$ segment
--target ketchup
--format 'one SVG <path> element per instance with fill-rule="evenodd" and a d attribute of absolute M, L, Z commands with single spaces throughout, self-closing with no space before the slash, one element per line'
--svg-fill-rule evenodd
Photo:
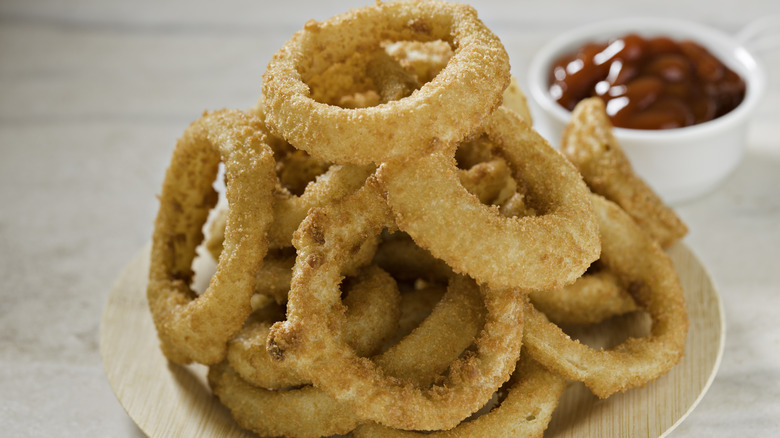
<path fill-rule="evenodd" d="M 717 118 L 734 109 L 744 98 L 746 86 L 742 79 L 703 47 L 691 41 L 675 41 L 666 37 L 643 38 L 635 33 L 603 43 L 587 43 L 576 52 L 560 57 L 554 64 L 550 73 L 550 94 L 564 107 L 571 111 L 581 99 L 597 96 L 605 101 L 607 113 L 614 126 L 633 129 L 673 129 L 701 123 Z"/>

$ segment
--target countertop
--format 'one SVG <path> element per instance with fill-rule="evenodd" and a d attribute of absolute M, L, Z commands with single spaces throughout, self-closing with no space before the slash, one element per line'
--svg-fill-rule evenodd
<path fill-rule="evenodd" d="M 110 289 L 124 266 L 150 239 L 163 174 L 178 135 L 205 109 L 248 108 L 259 97 L 261 76 L 270 57 L 309 18 L 322 19 L 369 1 L 316 2 L 308 1 L 265 2 L 234 0 L 217 2 L 84 0 L 78 2 L 5 0 L 0 5 L 0 335 L 0 435 L 11 437 L 86 436 L 136 437 L 142 435 L 115 398 L 105 376 L 99 352 L 99 324 Z M 780 48 L 760 53 L 769 77 L 767 93 L 749 125 L 746 155 L 736 171 L 712 193 L 676 207 L 691 230 L 685 241 L 709 271 L 722 300 L 727 330 L 721 367 L 708 393 L 690 416 L 673 432 L 672 437 L 776 436 L 780 429 L 780 247 Z M 546 40 L 572 26 L 604 18 L 645 15 L 685 17 L 733 33 L 761 17 L 780 14 L 780 3 L 773 0 L 748 0 L 715 4 L 701 0 L 684 2 L 667 0 L 640 3 L 609 1 L 510 2 L 474 0 L 481 18 L 500 36 L 511 58 L 513 73 L 523 82 L 530 57 Z"/>

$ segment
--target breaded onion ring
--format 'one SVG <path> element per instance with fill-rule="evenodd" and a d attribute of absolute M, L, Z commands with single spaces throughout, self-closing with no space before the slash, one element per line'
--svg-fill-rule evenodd
<path fill-rule="evenodd" d="M 287 310 L 287 320 L 274 325 L 269 336 L 267 347 L 273 358 L 289 366 L 340 401 L 350 406 L 358 417 L 398 428 L 420 430 L 450 428 L 481 407 L 509 377 L 519 356 L 522 338 L 524 297 L 510 290 L 481 288 L 486 310 L 486 323 L 476 341 L 475 352 L 466 354 L 452 363 L 446 376 L 431 387 L 424 388 L 387 375 L 370 359 L 358 357 L 337 335 L 344 318 L 338 310 L 340 294 L 339 287 L 342 266 L 354 247 L 366 239 L 375 238 L 390 223 L 390 214 L 374 178 L 369 178 L 362 189 L 322 209 L 312 209 L 296 233 L 294 241 L 298 254 Z M 477 287 L 475 283 L 464 277 L 457 277 L 462 279 L 461 287 Z"/>
<path fill-rule="evenodd" d="M 275 152 L 277 180 L 272 192 L 274 197 L 273 210 L 273 221 L 268 233 L 269 244 L 271 248 L 283 248 L 291 246 L 292 235 L 310 208 L 335 200 L 360 188 L 367 177 L 373 173 L 375 166 L 335 165 L 327 165 L 321 160 L 293 148 L 286 142 L 270 134 L 265 124 L 259 123 L 254 127 L 261 131 Z M 224 209 L 217 213 L 209 227 L 209 234 L 205 247 L 215 259 L 219 258 L 224 237 L 225 218 L 228 212 Z M 259 117 L 264 116 L 264 99 L 261 98 L 251 112 Z M 304 193 L 296 194 L 302 187 Z M 322 169 L 327 169 L 322 173 L 316 173 Z M 298 171 L 290 172 L 291 168 Z"/>
<path fill-rule="evenodd" d="M 558 153 L 514 112 L 501 107 L 489 119 L 484 127 L 486 136 L 496 145 L 511 168 L 516 180 L 525 182 L 526 195 L 540 215 L 505 218 L 496 207 L 483 205 L 459 183 L 454 159 L 438 152 L 408 160 L 382 163 L 377 174 L 387 193 L 387 200 L 394 214 L 398 228 L 410 235 L 416 243 L 452 267 L 455 272 L 467 274 L 479 282 L 495 287 L 509 287 L 531 290 L 555 289 L 574 282 L 599 255 L 598 229 L 588 197 L 589 191 L 575 168 Z"/>
<path fill-rule="evenodd" d="M 240 377 L 226 362 L 209 367 L 208 378 L 209 385 L 222 404 L 226 406 L 234 419 L 242 428 L 252 431 L 260 436 L 280 436 L 302 438 L 313 438 L 350 433 L 359 423 L 359 420 L 346 405 L 339 403 L 327 393 L 311 386 L 290 390 L 271 390 L 251 385 Z"/>
<path fill-rule="evenodd" d="M 282 157 L 277 157 L 276 171 L 279 178 L 280 185 L 286 189 L 291 193 L 298 196 L 302 195 L 309 184 L 316 180 L 317 177 L 327 172 L 331 164 L 310 156 L 303 151 L 295 150 L 290 146 L 291 150 Z"/>
<path fill-rule="evenodd" d="M 346 307 L 345 320 L 341 335 L 347 344 L 351 346 L 360 357 L 375 354 L 396 331 L 400 314 L 400 295 L 394 279 L 374 264 L 362 270 L 354 279 L 343 302 Z M 300 377 L 291 369 L 271 360 L 266 349 L 266 341 L 271 326 L 276 320 L 250 321 L 228 345 L 227 360 L 235 371 L 246 381 L 257 386 L 269 389 L 298 386 L 310 383 Z"/>
<path fill-rule="evenodd" d="M 472 420 L 465 421 L 452 429 L 425 433 L 393 429 L 373 423 L 367 423 L 359 426 L 353 433 L 354 438 L 387 437 L 412 437 L 419 436 L 436 438 L 485 437 L 534 437 L 541 438 L 549 423 L 567 383 L 565 379 L 547 370 L 524 354 L 521 358 L 516 369 L 507 385 L 500 392 L 506 392 L 506 396 L 498 406 Z"/>
<path fill-rule="evenodd" d="M 528 352 L 543 365 L 569 379 L 584 382 L 597 397 L 605 398 L 612 394 L 643 385 L 665 373 L 678 363 L 684 351 L 689 324 L 682 287 L 671 260 L 655 242 L 617 205 L 597 195 L 592 195 L 592 203 L 597 214 L 602 243 L 601 262 L 629 285 L 627 289 L 638 305 L 648 313 L 652 321 L 652 329 L 648 336 L 641 338 L 630 338 L 614 348 L 598 351 L 573 340 L 530 304 L 527 310 L 525 344 Z"/>
<path fill-rule="evenodd" d="M 434 1 L 380 3 L 341 14 L 322 22 L 310 21 L 275 54 L 263 76 L 263 93 L 266 99 L 266 122 L 272 131 L 298 148 L 335 163 L 376 164 L 390 158 L 418 154 L 435 142 L 440 145 L 454 145 L 475 130 L 501 102 L 503 92 L 510 80 L 508 56 L 499 39 L 478 19 L 476 11 L 469 5 Z M 313 100 L 307 83 L 310 78 L 357 53 L 380 49 L 383 43 L 402 40 L 423 41 L 443 40 L 454 46 L 454 55 L 436 77 L 406 98 L 367 108 L 341 108 Z"/>
<path fill-rule="evenodd" d="M 348 406 L 337 401 L 326 392 L 311 386 L 281 390 L 271 390 L 255 386 L 244 380 L 230 366 L 228 362 L 211 367 L 209 371 L 209 382 L 213 391 L 230 412 L 238 424 L 263 436 L 316 437 L 347 433 L 363 422 L 356 417 Z M 460 326 L 454 326 L 447 321 L 459 320 L 469 313 L 484 317 L 484 307 L 475 288 L 454 286 L 447 289 L 443 297 L 434 290 L 415 291 L 406 294 L 416 298 L 404 300 L 402 312 L 410 319 L 423 320 L 415 329 L 401 328 L 406 333 L 393 349 L 383 353 L 375 359 L 394 372 L 390 374 L 394 377 L 414 375 L 415 382 L 431 382 L 472 343 L 482 326 L 470 319 Z M 432 343 L 438 344 L 434 349 L 427 348 L 414 352 L 415 347 Z M 453 328 L 454 333 L 442 337 L 442 331 Z M 420 374 L 415 374 L 405 367 L 413 367 Z M 434 303 L 427 302 L 437 297 L 442 298 Z M 416 312 L 431 313 L 421 317 Z M 417 301 L 422 297 L 423 303 Z"/>
<path fill-rule="evenodd" d="M 640 178 L 636 175 L 629 161 L 612 133 L 612 125 L 605 111 L 605 106 L 601 98 L 589 98 L 580 102 L 572 112 L 571 119 L 564 132 L 561 149 L 564 154 L 578 169 L 591 190 L 618 204 L 654 239 L 663 247 L 667 248 L 687 234 L 687 227 L 670 207 L 664 204 L 655 192 Z"/>
<path fill-rule="evenodd" d="M 556 324 L 594 324 L 616 315 L 620 315 L 639 310 L 634 300 L 626 290 L 626 286 L 611 270 L 602 270 L 594 273 L 587 273 L 573 284 L 557 290 L 533 292 L 530 295 L 531 301 L 538 310 L 545 314 L 548 319 Z"/>
<path fill-rule="evenodd" d="M 402 291 L 401 298 L 401 314 L 398 323 L 398 330 L 394 336 L 387 343 L 385 349 L 397 344 L 419 326 L 432 312 L 434 308 L 444 295 L 446 291 L 446 285 L 436 283 L 420 282 L 415 284 L 414 288 L 406 291 Z"/>
<path fill-rule="evenodd" d="M 447 290 L 428 316 L 413 330 L 398 343 L 392 346 L 374 361 L 386 373 L 391 376 L 413 382 L 421 387 L 428 387 L 441 374 L 470 346 L 474 343 L 485 322 L 485 308 L 479 289 L 468 284 L 468 280 L 459 276 L 453 276 Z"/>
<path fill-rule="evenodd" d="M 497 204 L 502 194 L 509 184 L 515 182 L 512 178 L 511 171 L 505 160 L 499 158 L 490 161 L 479 163 L 468 169 L 461 169 L 459 172 L 459 179 L 462 186 L 470 193 L 476 196 L 482 204 Z"/>
<path fill-rule="evenodd" d="M 147 296 L 152 316 L 166 357 L 176 363 L 195 361 L 206 364 L 217 363 L 225 357 L 227 341 L 238 332 L 251 311 L 250 301 L 254 291 L 255 276 L 267 251 L 266 234 L 272 219 L 272 189 L 275 183 L 273 156 L 261 127 L 262 121 L 239 111 L 218 111 L 204 116 L 192 124 L 179 140 L 164 180 L 152 242 L 151 265 Z M 231 209 L 227 219 L 224 249 L 219 259 L 216 272 L 205 292 L 198 297 L 190 288 L 193 272 L 191 267 L 196 248 L 203 239 L 202 228 L 218 197 L 212 186 L 221 160 L 225 165 L 226 197 Z"/>
<path fill-rule="evenodd" d="M 334 165 L 329 168 L 327 172 L 317 177 L 314 182 L 309 184 L 301 196 L 296 196 L 278 186 L 275 192 L 274 215 L 274 221 L 269 233 L 269 243 L 274 247 L 290 247 L 293 234 L 310 209 L 316 206 L 324 205 L 355 191 L 361 187 L 367 177 L 372 174 L 374 170 L 373 166 Z"/>
<path fill-rule="evenodd" d="M 365 180 L 374 170 L 373 166 L 334 165 L 306 186 L 304 193 L 298 196 L 292 193 L 284 187 L 277 183 L 273 192 L 274 199 L 273 210 L 273 221 L 268 232 L 269 247 L 274 248 L 283 248 L 290 247 L 293 233 L 305 216 L 310 208 L 328 203 L 356 190 L 362 185 Z M 219 258 L 224 237 L 225 218 L 228 210 L 221 210 L 214 219 L 209 228 L 210 232 L 206 244 L 208 250 L 215 259 Z"/>

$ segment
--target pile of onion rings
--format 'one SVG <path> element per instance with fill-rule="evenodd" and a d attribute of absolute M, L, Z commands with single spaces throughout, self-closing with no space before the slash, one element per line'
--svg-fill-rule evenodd
<path fill-rule="evenodd" d="M 173 363 L 209 365 L 208 383 L 239 425 L 261 436 L 313 437 L 349 434 L 360 437 L 429 434 L 448 436 L 542 435 L 568 382 L 581 381 L 600 398 L 641 386 L 669 371 L 683 356 L 688 322 L 682 288 L 664 249 L 688 232 L 683 223 L 633 174 L 598 107 L 586 102 L 575 111 L 559 152 L 535 131 L 523 92 L 511 76 L 505 48 L 468 5 L 436 1 L 380 2 L 318 22 L 310 21 L 275 54 L 263 77 L 263 95 L 253 109 L 207 112 L 187 129 L 175 149 L 164 183 L 153 237 L 148 300 L 163 354 Z M 626 312 L 646 312 L 654 322 L 650 333 L 600 352 L 569 338 L 558 325 L 593 324 Z M 191 290 L 193 260 L 200 245 L 219 262 L 205 293 Z M 221 165 L 225 172 L 224 206 L 212 186 Z"/>

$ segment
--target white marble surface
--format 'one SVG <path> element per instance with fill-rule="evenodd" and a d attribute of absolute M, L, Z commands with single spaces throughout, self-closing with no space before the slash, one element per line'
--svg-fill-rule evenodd
<path fill-rule="evenodd" d="M 331 2 L 303 1 L 269 2 L 233 0 L 218 2 L 83 0 L 5 0 L 0 3 L 0 309 L 0 435 L 17 437 L 84 436 L 134 437 L 141 434 L 117 402 L 103 374 L 98 345 L 99 322 L 109 290 L 121 269 L 150 238 L 160 183 L 176 138 L 203 109 L 251 106 L 258 95 L 261 75 L 271 54 L 309 18 L 323 18 L 368 1 Z M 711 273 L 722 298 L 726 316 L 727 340 L 722 365 L 711 389 L 693 414 L 673 433 L 674 437 L 778 436 L 780 426 L 780 174 L 780 47 L 761 54 L 769 74 L 769 89 L 749 129 L 747 156 L 737 170 L 716 192 L 678 208 L 692 230 L 686 240 Z M 567 27 L 602 18 L 641 15 L 675 16 L 694 19 L 732 33 L 762 16 L 780 13 L 780 3 L 773 0 L 725 2 L 662 0 L 639 3 L 607 0 L 510 2 L 474 0 L 482 18 L 501 37 L 512 59 L 513 71 L 522 81 L 529 58 L 544 41 Z"/>

